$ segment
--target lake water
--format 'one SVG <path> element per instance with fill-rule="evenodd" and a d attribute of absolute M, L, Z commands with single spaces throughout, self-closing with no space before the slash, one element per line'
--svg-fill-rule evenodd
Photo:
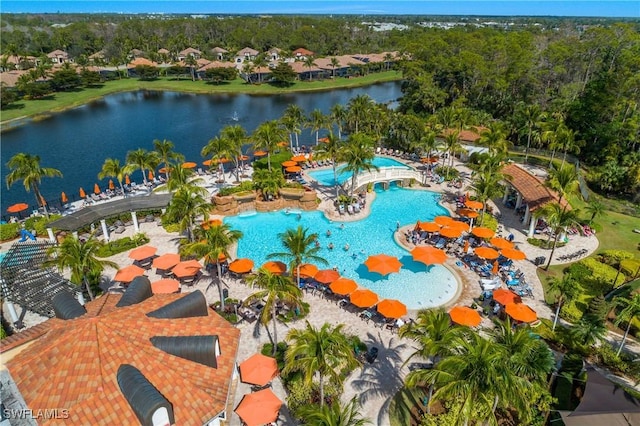
<path fill-rule="evenodd" d="M 80 186 L 89 191 L 96 182 L 105 188 L 108 180 L 99 181 L 97 175 L 105 159 L 109 157 L 120 159 L 122 164 L 128 151 L 139 148 L 152 149 L 154 139 L 168 139 L 173 141 L 176 151 L 183 153 L 188 161 L 202 162 L 200 152 L 203 146 L 227 124 L 241 124 L 250 134 L 261 122 L 280 118 L 288 105 L 297 103 L 307 114 L 317 108 L 327 115 L 334 104 L 345 104 L 356 95 L 367 94 L 376 102 L 387 103 L 397 100 L 401 95 L 400 82 L 389 82 L 366 87 L 319 92 L 258 96 L 242 94 L 234 95 L 199 95 L 170 92 L 154 92 L 142 91 L 110 95 L 93 103 L 54 115 L 47 119 L 30 123 L 2 133 L 0 155 L 0 173 L 2 180 L 1 214 L 6 217 L 6 208 L 14 203 L 23 202 L 35 205 L 35 197 L 30 193 L 26 193 L 21 183 L 15 184 L 8 191 L 4 183 L 8 170 L 5 163 L 16 153 L 23 152 L 41 156 L 41 166 L 57 168 L 63 173 L 64 178 L 49 178 L 42 181 L 41 191 L 50 205 L 59 204 L 60 191 L 65 191 L 70 200 L 77 199 Z M 309 144 L 316 139 L 308 129 L 300 135 L 301 143 Z M 138 171 L 133 176 L 133 181 L 143 181 Z"/>

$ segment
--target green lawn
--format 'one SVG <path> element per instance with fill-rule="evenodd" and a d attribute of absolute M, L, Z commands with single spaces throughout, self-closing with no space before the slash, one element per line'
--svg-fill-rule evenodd
<path fill-rule="evenodd" d="M 308 91 L 315 91 L 364 86 L 376 83 L 399 80 L 403 76 L 397 71 L 387 71 L 379 73 L 373 73 L 362 77 L 329 79 L 320 81 L 297 81 L 289 87 L 283 88 L 277 87 L 267 84 L 246 84 L 242 79 L 237 79 L 232 82 L 218 85 L 201 81 L 192 81 L 187 79 L 177 80 L 170 78 L 160 78 L 154 81 L 142 81 L 131 78 L 109 81 L 96 88 L 89 88 L 72 92 L 57 92 L 44 99 L 17 102 L 9 108 L 2 111 L 0 124 L 4 127 L 12 125 L 9 121 L 27 117 L 45 116 L 51 113 L 82 105 L 112 93 L 140 90 L 150 90 L 173 91 L 192 93 L 227 93 L 272 94 Z"/>

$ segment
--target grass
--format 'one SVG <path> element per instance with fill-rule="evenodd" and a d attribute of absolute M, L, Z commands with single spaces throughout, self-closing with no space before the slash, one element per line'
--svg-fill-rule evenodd
<path fill-rule="evenodd" d="M 172 78 L 162 78 L 152 81 L 141 81 L 137 79 L 130 78 L 108 81 L 98 87 L 68 92 L 57 92 L 38 100 L 27 100 L 19 101 L 2 111 L 2 119 L 0 123 L 4 127 L 11 127 L 13 120 L 31 117 L 35 119 L 44 118 L 52 113 L 79 106 L 96 100 L 113 93 L 142 90 L 173 91 L 179 92 L 208 94 L 219 93 L 240 93 L 265 95 L 309 91 L 317 91 L 364 86 L 382 82 L 395 81 L 401 79 L 402 75 L 397 71 L 386 71 L 378 73 L 373 73 L 362 77 L 329 79 L 320 81 L 297 81 L 285 88 L 277 87 L 267 84 L 247 84 L 241 79 L 237 79 L 229 83 L 213 84 L 201 81 L 179 80 Z"/>

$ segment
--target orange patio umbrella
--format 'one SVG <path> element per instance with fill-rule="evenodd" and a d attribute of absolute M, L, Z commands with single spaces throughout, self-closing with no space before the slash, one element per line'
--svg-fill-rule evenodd
<path fill-rule="evenodd" d="M 337 280 L 340 276 L 339 272 L 332 269 L 327 269 L 325 270 L 321 270 L 314 276 L 314 280 L 321 283 L 326 284 L 330 284 Z"/>
<path fill-rule="evenodd" d="M 282 162 L 282 166 L 284 167 L 288 167 L 297 166 L 298 163 L 295 161 L 291 160 L 287 160 L 287 161 Z"/>
<path fill-rule="evenodd" d="M 376 304 L 379 300 L 378 295 L 370 290 L 366 289 L 359 289 L 350 294 L 350 302 L 354 305 L 361 308 L 368 308 Z"/>
<path fill-rule="evenodd" d="M 173 274 L 178 278 L 190 277 L 195 275 L 201 270 L 202 266 L 197 260 L 186 260 L 188 261 L 183 261 L 174 266 L 172 270 Z"/>
<path fill-rule="evenodd" d="M 154 180 L 154 174 L 152 170 L 149 170 L 148 173 L 148 180 Z"/>
<path fill-rule="evenodd" d="M 209 220 L 204 222 L 200 225 L 202 229 L 207 230 L 212 227 L 221 226 L 223 222 L 219 219 L 211 219 Z"/>
<path fill-rule="evenodd" d="M 434 163 L 438 162 L 438 158 L 436 157 L 424 157 L 420 159 L 423 164 L 426 163 Z"/>
<path fill-rule="evenodd" d="M 256 353 L 241 363 L 239 365 L 240 377 L 242 382 L 262 387 L 266 385 L 274 378 L 278 375 L 278 367 L 276 359 L 271 357 L 265 356 L 260 353 Z"/>
<path fill-rule="evenodd" d="M 125 175 L 125 184 L 130 185 L 131 183 L 131 181 L 129 175 L 127 175 L 129 174 Z"/>
<path fill-rule="evenodd" d="M 61 195 L 61 202 L 64 204 L 68 203 L 68 198 L 65 192 L 62 192 Z"/>
<path fill-rule="evenodd" d="M 347 295 L 355 291 L 358 286 L 356 282 L 352 280 L 347 278 L 342 277 L 332 282 L 329 286 L 333 293 L 341 295 Z"/>
<path fill-rule="evenodd" d="M 447 258 L 446 254 L 443 250 L 430 246 L 421 246 L 414 248 L 411 252 L 412 256 L 415 261 L 421 262 L 427 265 L 441 264 L 445 262 Z"/>
<path fill-rule="evenodd" d="M 108 188 L 111 190 L 114 190 L 115 189 L 115 185 L 112 179 L 110 179 L 108 184 Z"/>
<path fill-rule="evenodd" d="M 438 216 L 434 218 L 434 222 L 438 224 L 443 226 L 447 226 L 453 220 L 451 217 L 447 216 Z"/>
<path fill-rule="evenodd" d="M 454 306 L 449 312 L 452 321 L 457 324 L 465 326 L 474 327 L 478 326 L 481 322 L 481 316 L 477 311 L 465 306 Z"/>
<path fill-rule="evenodd" d="M 130 265 L 119 270 L 118 270 L 113 280 L 124 283 L 130 283 L 134 278 L 144 275 L 145 271 L 144 269 L 135 265 Z"/>
<path fill-rule="evenodd" d="M 458 228 L 462 230 L 463 232 L 468 230 L 469 228 L 469 224 L 466 223 L 461 221 L 452 220 L 447 226 L 446 224 L 447 227 L 452 228 Z"/>
<path fill-rule="evenodd" d="M 314 264 L 304 263 L 306 264 L 301 264 L 299 270 L 300 277 L 305 278 L 311 278 L 315 276 L 318 272 L 319 271 L 317 266 L 313 265 Z"/>
<path fill-rule="evenodd" d="M 79 195 L 81 199 L 82 199 L 86 198 L 86 194 L 83 188 L 81 187 L 79 190 Z"/>
<path fill-rule="evenodd" d="M 245 155 L 241 155 L 236 158 L 241 161 L 245 161 L 249 160 L 249 156 Z"/>
<path fill-rule="evenodd" d="M 151 282 L 151 287 L 153 294 L 164 294 L 177 293 L 180 288 L 180 282 L 174 279 L 161 279 L 152 283 Z"/>
<path fill-rule="evenodd" d="M 518 295 L 507 289 L 500 288 L 493 291 L 493 295 L 492 296 L 494 300 L 502 305 L 507 306 L 505 305 L 516 303 L 520 303 L 522 299 Z"/>
<path fill-rule="evenodd" d="M 209 166 L 212 164 L 212 160 L 210 159 L 203 161 L 202 164 L 203 165 L 208 167 Z"/>
<path fill-rule="evenodd" d="M 171 168 L 163 167 L 158 170 L 159 173 L 163 173 L 165 174 L 170 171 L 171 171 Z"/>
<path fill-rule="evenodd" d="M 501 250 L 500 254 L 505 257 L 512 260 L 522 260 L 526 259 L 526 254 L 523 252 L 519 250 L 512 248 L 509 248 Z"/>
<path fill-rule="evenodd" d="M 254 262 L 250 259 L 246 258 L 241 258 L 235 260 L 229 264 L 229 270 L 236 273 L 242 274 L 250 272 L 254 266 Z"/>
<path fill-rule="evenodd" d="M 192 169 L 190 168 L 194 168 L 198 165 L 194 162 L 185 162 L 180 166 L 183 168 Z"/>
<path fill-rule="evenodd" d="M 483 227 L 476 227 L 471 231 L 473 235 L 474 235 L 480 238 L 492 238 L 495 234 L 495 232 L 489 228 Z"/>
<path fill-rule="evenodd" d="M 96 194 L 100 194 L 101 191 L 99 185 L 96 183 L 94 186 L 94 193 Z"/>
<path fill-rule="evenodd" d="M 265 263 L 260 267 L 274 274 L 278 274 L 279 275 L 284 273 L 287 269 L 286 265 L 282 262 L 278 261 L 269 261 Z"/>
<path fill-rule="evenodd" d="M 451 228 L 447 226 L 442 228 L 439 232 L 441 236 L 448 238 L 456 238 L 461 236 L 464 231 L 462 229 L 458 228 Z"/>
<path fill-rule="evenodd" d="M 442 226 L 434 222 L 420 222 L 418 226 L 419 229 L 426 232 L 436 232 L 440 230 L 441 227 Z"/>
<path fill-rule="evenodd" d="M 498 258 L 500 254 L 495 249 L 488 247 L 477 247 L 475 250 L 475 254 L 480 257 L 486 259 L 493 260 L 491 259 L 496 259 Z"/>
<path fill-rule="evenodd" d="M 17 213 L 25 210 L 28 209 L 29 205 L 25 203 L 19 203 L 12 205 L 7 208 L 7 212 L 12 213 Z"/>
<path fill-rule="evenodd" d="M 301 171 L 303 169 L 299 166 L 292 166 L 290 167 L 286 167 L 285 170 L 286 172 L 291 173 L 297 173 Z"/>
<path fill-rule="evenodd" d="M 402 266 L 402 263 L 395 257 L 384 254 L 380 254 L 369 256 L 368 258 L 364 263 L 367 267 L 370 272 L 374 272 L 383 275 L 387 275 L 393 272 L 398 272 Z"/>
<path fill-rule="evenodd" d="M 329 138 L 327 137 L 322 137 L 324 138 L 320 138 L 319 137 L 318 142 L 326 143 L 329 143 Z"/>
<path fill-rule="evenodd" d="M 470 200 L 466 200 L 465 202 L 465 206 L 471 209 L 473 209 L 477 210 L 482 209 L 484 205 L 482 202 Z"/>
<path fill-rule="evenodd" d="M 289 145 L 290 144 L 286 141 L 282 141 L 277 143 L 277 146 L 281 147 L 285 147 Z"/>
<path fill-rule="evenodd" d="M 139 261 L 150 258 L 156 254 L 157 248 L 149 245 L 138 247 L 134 249 L 129 253 L 128 257 L 135 260 Z"/>
<path fill-rule="evenodd" d="M 497 248 L 502 250 L 504 249 L 508 249 L 513 248 L 514 244 L 511 242 L 503 238 L 499 237 L 495 237 L 490 239 L 490 244 Z"/>
<path fill-rule="evenodd" d="M 154 259 L 152 263 L 152 266 L 158 269 L 163 270 L 168 270 L 180 263 L 180 255 L 175 253 L 166 253 Z"/>
<path fill-rule="evenodd" d="M 461 216 L 467 217 L 470 218 L 477 218 L 479 215 L 479 213 L 474 210 L 466 208 L 460 208 L 457 213 Z"/>
<path fill-rule="evenodd" d="M 253 153 L 254 157 L 259 157 L 266 156 L 268 153 L 264 151 L 258 150 L 260 151 L 256 151 Z"/>
<path fill-rule="evenodd" d="M 307 160 L 305 156 L 303 155 L 296 155 L 298 156 L 293 156 L 291 159 L 291 161 L 298 162 L 303 162 Z"/>
<path fill-rule="evenodd" d="M 272 423 L 277 420 L 282 403 L 269 387 L 262 390 L 245 395 L 234 411 L 235 411 L 246 426 L 259 426 Z"/>
<path fill-rule="evenodd" d="M 506 305 L 505 312 L 513 319 L 517 321 L 529 323 L 537 320 L 537 314 L 532 308 L 525 304 L 521 303 L 511 303 Z"/>
<path fill-rule="evenodd" d="M 393 319 L 397 319 L 407 314 L 407 309 L 406 305 L 399 301 L 394 299 L 383 299 L 377 306 L 377 310 L 379 313 L 387 318 Z"/>

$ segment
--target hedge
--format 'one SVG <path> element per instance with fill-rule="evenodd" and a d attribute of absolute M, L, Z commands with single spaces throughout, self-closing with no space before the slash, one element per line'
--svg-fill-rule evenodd
<path fill-rule="evenodd" d="M 626 260 L 633 259 L 635 258 L 635 254 L 631 252 L 623 250 L 610 249 L 603 251 L 600 255 L 602 262 L 611 265 L 618 265 L 621 261 Z"/>
<path fill-rule="evenodd" d="M 0 225 L 0 241 L 9 241 L 14 239 L 19 236 L 19 232 L 21 228 L 21 223 L 7 223 Z"/>
<path fill-rule="evenodd" d="M 138 234 L 132 237 L 125 237 L 108 243 L 104 245 L 97 251 L 96 256 L 101 257 L 109 257 L 148 243 L 150 240 L 146 235 L 142 234 Z"/>
<path fill-rule="evenodd" d="M 626 276 L 623 272 L 618 275 L 618 270 L 606 264 L 600 262 L 593 257 L 589 257 L 581 260 L 577 263 L 589 269 L 590 275 L 582 277 L 583 283 L 583 287 L 588 290 L 587 286 L 595 290 L 598 289 L 601 294 L 612 287 L 616 288 L 626 282 Z M 617 276 L 618 276 L 617 280 L 613 283 Z"/>
<path fill-rule="evenodd" d="M 634 277 L 639 274 L 640 268 L 640 259 L 628 259 L 620 261 L 620 271 L 629 277 Z"/>

